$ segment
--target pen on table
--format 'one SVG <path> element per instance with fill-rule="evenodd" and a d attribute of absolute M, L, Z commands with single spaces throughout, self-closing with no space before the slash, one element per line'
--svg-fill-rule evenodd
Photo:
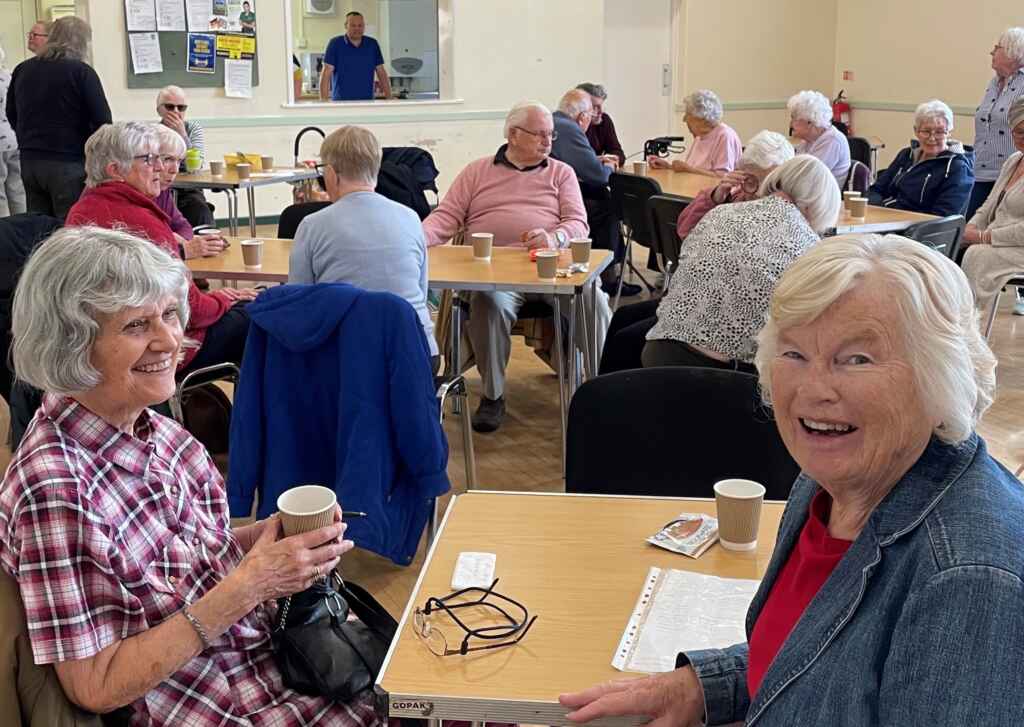
<path fill-rule="evenodd" d="M 367 513 L 359 511 L 342 511 L 342 519 L 366 517 L 368 516 Z"/>

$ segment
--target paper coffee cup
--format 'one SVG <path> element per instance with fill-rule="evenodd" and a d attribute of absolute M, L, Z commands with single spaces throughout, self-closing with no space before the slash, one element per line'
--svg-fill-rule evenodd
<path fill-rule="evenodd" d="M 261 171 L 272 171 L 274 164 L 274 157 L 269 155 L 260 157 L 261 163 Z"/>
<path fill-rule="evenodd" d="M 589 264 L 592 242 L 590 238 L 575 238 L 570 241 L 570 247 L 572 254 L 572 262 L 578 264 Z"/>
<path fill-rule="evenodd" d="M 843 191 L 843 207 L 848 210 L 850 200 L 860 197 L 861 193 L 856 191 Z"/>
<path fill-rule="evenodd" d="M 210 160 L 210 169 L 211 175 L 215 176 L 219 176 L 223 175 L 224 171 L 224 162 L 217 160 Z"/>
<path fill-rule="evenodd" d="M 757 548 L 758 531 L 763 500 L 766 491 L 763 485 L 751 480 L 739 479 L 728 479 L 717 482 L 714 487 L 719 525 L 719 538 L 722 546 L 728 550 L 747 551 Z"/>
<path fill-rule="evenodd" d="M 473 258 L 480 261 L 491 261 L 493 242 L 493 234 L 489 233 L 474 233 L 470 235 L 473 248 Z"/>
<path fill-rule="evenodd" d="M 860 220 L 864 219 L 866 214 L 867 200 L 862 198 L 849 199 L 849 209 L 851 218 Z"/>
<path fill-rule="evenodd" d="M 537 265 L 538 277 L 543 280 L 553 280 L 556 276 L 559 253 L 555 250 L 542 250 L 537 253 L 536 259 Z"/>
<path fill-rule="evenodd" d="M 647 162 L 643 161 L 635 161 L 633 164 L 633 172 L 637 175 L 644 176 L 647 174 L 648 166 Z"/>
<path fill-rule="evenodd" d="M 239 179 L 249 179 L 251 171 L 251 164 L 247 163 L 239 163 L 235 165 L 237 174 Z"/>
<path fill-rule="evenodd" d="M 262 266 L 263 248 L 264 245 L 263 240 L 255 239 L 247 239 L 240 242 L 243 259 L 243 263 L 246 268 L 258 268 Z"/>
<path fill-rule="evenodd" d="M 334 491 L 319 485 L 305 485 L 289 489 L 278 497 L 277 504 L 285 536 L 290 536 L 318 529 L 333 523 L 337 499 Z"/>

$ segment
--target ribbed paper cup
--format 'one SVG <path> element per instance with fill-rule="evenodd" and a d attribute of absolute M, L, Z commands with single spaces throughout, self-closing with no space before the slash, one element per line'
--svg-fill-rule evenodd
<path fill-rule="evenodd" d="M 491 261 L 493 238 L 493 233 L 472 233 L 471 237 L 474 259 L 482 261 Z"/>
<path fill-rule="evenodd" d="M 591 238 L 575 238 L 570 241 L 570 247 L 574 264 L 585 264 L 589 263 L 590 256 L 591 252 L 592 242 Z"/>
<path fill-rule="evenodd" d="M 318 529 L 333 523 L 336 503 L 336 494 L 330 489 L 317 485 L 305 485 L 290 489 L 281 494 L 277 501 L 279 514 L 286 537 Z"/>
<path fill-rule="evenodd" d="M 751 480 L 739 479 L 728 479 L 717 482 L 714 487 L 719 525 L 719 538 L 722 546 L 726 549 L 744 551 L 756 549 L 761 509 L 766 489 L 760 484 Z"/>

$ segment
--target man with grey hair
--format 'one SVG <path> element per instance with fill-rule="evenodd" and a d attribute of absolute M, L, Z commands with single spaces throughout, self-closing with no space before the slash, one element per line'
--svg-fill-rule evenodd
<path fill-rule="evenodd" d="M 169 85 L 162 88 L 158 93 L 156 101 L 156 110 L 160 118 L 160 123 L 177 133 L 184 141 L 188 149 L 198 149 L 201 163 L 205 163 L 205 148 L 204 131 L 201 125 L 193 120 L 186 120 L 185 115 L 188 108 L 188 102 L 184 90 L 177 85 Z M 193 227 L 213 226 L 215 222 L 212 210 L 201 190 L 197 189 L 178 190 L 177 199 L 178 209 Z M 186 172 L 184 159 L 179 166 L 179 172 Z"/>
<path fill-rule="evenodd" d="M 588 82 L 584 82 L 575 87 L 589 94 L 593 110 L 591 123 L 586 132 L 589 143 L 602 162 L 615 161 L 620 168 L 624 165 L 626 157 L 619 140 L 612 118 L 603 110 L 608 94 L 603 85 Z"/>
<path fill-rule="evenodd" d="M 507 115 L 504 132 L 507 143 L 500 146 L 495 154 L 473 161 L 458 174 L 441 203 L 423 223 L 429 246 L 448 242 L 457 232 L 494 234 L 494 245 L 530 249 L 565 249 L 572 238 L 587 236 L 586 214 L 576 175 L 568 164 L 549 158 L 556 134 L 551 112 L 537 101 L 517 103 Z M 473 420 L 474 430 L 487 433 L 498 429 L 505 415 L 504 384 L 511 348 L 511 328 L 521 307 L 531 299 L 551 300 L 549 296 L 509 292 L 473 293 L 468 332 L 483 384 L 483 397 Z M 611 314 L 606 295 L 598 290 L 596 303 L 598 335 L 597 347 L 600 351 Z"/>
<path fill-rule="evenodd" d="M 324 165 L 324 180 L 331 205 L 304 218 L 298 227 L 289 260 L 289 283 L 342 282 L 368 290 L 390 292 L 408 301 L 416 311 L 424 331 L 436 369 L 438 362 L 438 349 L 427 304 L 428 279 L 425 235 L 419 217 L 412 209 L 375 192 L 383 151 L 376 137 L 369 130 L 355 126 L 343 126 L 328 135 L 321 145 L 320 155 Z"/>
<path fill-rule="evenodd" d="M 594 247 L 613 251 L 616 265 L 608 268 L 602 277 L 605 290 L 613 291 L 618 283 L 617 267 L 624 257 L 624 248 L 619 221 L 612 212 L 608 183 L 609 176 L 616 166 L 616 161 L 598 158 L 585 135 L 592 123 L 593 109 L 590 95 L 586 91 L 576 88 L 565 93 L 553 115 L 554 129 L 557 135 L 552 144 L 551 156 L 570 165 L 576 174 L 581 188 Z M 623 296 L 637 295 L 641 290 L 639 286 L 623 283 Z"/>

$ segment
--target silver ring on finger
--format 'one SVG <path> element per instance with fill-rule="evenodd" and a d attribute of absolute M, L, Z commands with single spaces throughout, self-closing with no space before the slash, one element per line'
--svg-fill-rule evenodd
<path fill-rule="evenodd" d="M 318 580 L 319 579 L 321 575 L 319 567 L 315 565 L 313 568 L 313 576 L 314 580 Z"/>

